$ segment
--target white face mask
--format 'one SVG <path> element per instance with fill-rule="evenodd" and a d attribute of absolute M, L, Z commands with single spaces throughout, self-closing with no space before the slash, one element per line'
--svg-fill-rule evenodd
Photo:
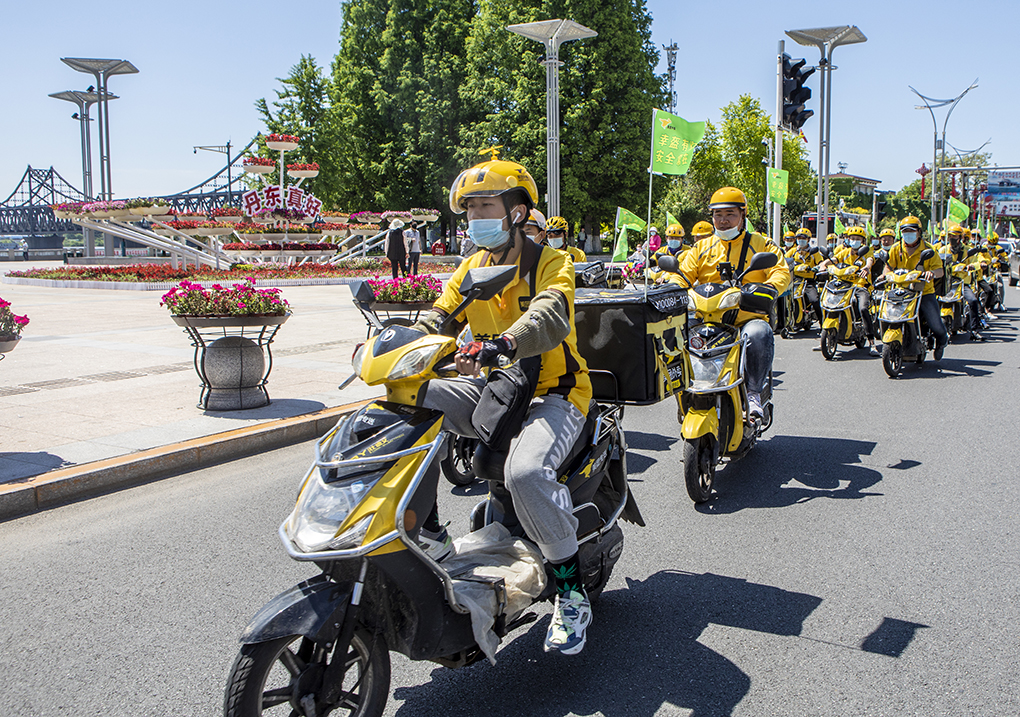
<path fill-rule="evenodd" d="M 548 243 L 550 247 L 557 249 L 561 249 L 564 244 L 564 239 L 561 237 L 548 237 Z"/>
<path fill-rule="evenodd" d="M 860 248 L 862 242 L 859 240 L 850 240 L 850 246 L 855 249 Z"/>
<path fill-rule="evenodd" d="M 808 240 L 806 239 L 797 239 L 796 242 L 798 246 L 802 248 L 807 246 L 808 244 Z"/>
<path fill-rule="evenodd" d="M 724 240 L 730 240 L 734 239 L 739 236 L 742 230 L 739 226 L 733 228 L 725 230 L 716 229 L 715 234 Z"/>
<path fill-rule="evenodd" d="M 918 243 L 919 237 L 918 232 L 908 231 L 901 232 L 903 241 L 906 245 L 910 246 L 914 246 Z"/>
<path fill-rule="evenodd" d="M 793 247 L 795 242 L 793 241 L 784 241 L 784 245 L 788 248 L 792 248 Z"/>
<path fill-rule="evenodd" d="M 678 249 L 681 245 L 681 240 L 669 239 L 667 242 L 669 248 L 674 249 Z"/>

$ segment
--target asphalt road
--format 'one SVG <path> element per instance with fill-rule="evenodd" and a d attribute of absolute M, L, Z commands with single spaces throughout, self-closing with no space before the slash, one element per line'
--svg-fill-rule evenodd
<path fill-rule="evenodd" d="M 577 657 L 546 655 L 540 650 L 549 611 L 502 647 L 495 668 L 485 663 L 455 671 L 395 656 L 388 714 L 404 717 L 497 715 L 656 717 L 667 715 L 1003 715 L 1020 713 L 1020 581 L 1020 489 L 1017 485 L 1020 311 L 1003 314 L 984 345 L 951 345 L 939 367 L 908 368 L 898 381 L 886 378 L 879 361 L 859 351 L 841 352 L 837 362 L 824 362 L 814 334 L 777 342 L 777 422 L 749 457 L 720 470 L 717 497 L 696 510 L 683 488 L 674 403 L 626 411 L 632 486 L 648 524 L 644 529 L 625 524 L 626 547 L 610 584 L 596 608 L 587 648 Z M 212 715 L 220 712 L 224 685 L 243 625 L 266 600 L 312 572 L 287 558 L 276 536 L 311 452 L 307 443 L 0 524 L 0 676 L 3 715 Z M 442 493 L 442 514 L 459 533 L 481 488 Z M 1020 306 L 1020 290 L 1007 288 L 1007 304 Z"/>

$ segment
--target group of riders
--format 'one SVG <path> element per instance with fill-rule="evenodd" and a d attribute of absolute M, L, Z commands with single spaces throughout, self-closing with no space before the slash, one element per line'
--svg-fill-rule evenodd
<path fill-rule="evenodd" d="M 524 529 L 551 565 L 557 598 L 543 648 L 572 655 L 582 650 L 593 612 L 580 580 L 576 528 L 569 491 L 558 480 L 556 468 L 582 431 L 593 394 L 587 364 L 578 350 L 574 306 L 575 285 L 574 262 L 585 262 L 584 252 L 569 243 L 567 221 L 559 215 L 546 219 L 536 209 L 539 194 L 536 182 L 523 165 L 500 159 L 494 150 L 491 159 L 463 171 L 450 188 L 449 203 L 452 212 L 467 215 L 469 237 L 478 250 L 460 264 L 431 310 L 416 326 L 434 334 L 463 301 L 460 286 L 470 268 L 517 264 L 516 278 L 493 299 L 473 301 L 454 324 L 442 330 L 455 336 L 468 326 L 473 340 L 462 347 L 456 357 L 457 378 L 431 380 L 417 398 L 419 405 L 442 411 L 450 431 L 477 439 L 470 419 L 486 382 L 481 370 L 530 357 L 542 357 L 537 386 L 521 429 L 510 447 L 503 475 Z M 841 238 L 829 234 L 826 252 L 812 247 L 808 229 L 787 233 L 780 249 L 767 237 L 746 229 L 747 198 L 741 190 L 729 186 L 714 192 L 709 205 L 712 220 L 697 222 L 688 237 L 680 224 L 670 224 L 655 257 L 676 256 L 679 268 L 672 272 L 649 269 L 651 281 L 682 283 L 686 287 L 722 281 L 721 275 L 741 276 L 775 300 L 789 290 L 794 276 L 808 280 L 807 303 L 820 318 L 817 275 L 828 267 L 844 263 L 860 265 L 855 277 L 859 305 L 868 322 L 867 336 L 874 352 L 875 322 L 871 317 L 871 289 L 881 274 L 901 268 L 922 271 L 925 286 L 920 310 L 936 334 L 936 359 L 948 340 L 935 297 L 935 286 L 945 273 L 941 253 L 979 268 L 967 283 L 976 321 L 989 310 L 992 299 L 985 269 L 1003 259 L 993 234 L 981 252 L 967 257 L 969 245 L 981 239 L 967 229 L 953 225 L 935 255 L 920 256 L 931 244 L 922 240 L 920 220 L 909 216 L 899 224 L 901 240 L 889 229 L 869 241 L 863 230 L 853 227 Z M 761 394 L 771 372 L 774 354 L 774 328 L 788 319 L 765 309 L 760 312 L 741 308 L 734 323 L 746 343 L 746 384 L 749 417 L 762 420 Z M 449 536 L 433 511 L 418 539 L 440 559 L 449 546 Z M 781 259 L 762 269 L 745 272 L 752 255 L 772 251 Z"/>

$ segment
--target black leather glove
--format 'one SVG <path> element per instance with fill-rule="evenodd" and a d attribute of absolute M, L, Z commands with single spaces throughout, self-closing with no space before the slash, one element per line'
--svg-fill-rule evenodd
<path fill-rule="evenodd" d="M 501 336 L 495 339 L 471 342 L 460 349 L 460 353 L 478 362 L 483 367 L 491 367 L 498 366 L 500 356 L 505 356 L 509 359 L 513 358 L 515 351 L 508 338 Z"/>

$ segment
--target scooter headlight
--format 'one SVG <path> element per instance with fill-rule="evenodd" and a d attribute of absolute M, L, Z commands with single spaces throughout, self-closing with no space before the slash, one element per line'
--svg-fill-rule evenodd
<path fill-rule="evenodd" d="M 416 348 L 407 352 L 395 365 L 386 379 L 393 381 L 404 379 L 422 373 L 431 364 L 443 345 L 438 344 Z"/>
<path fill-rule="evenodd" d="M 735 308 L 739 306 L 741 296 L 740 292 L 732 292 L 721 298 L 718 304 L 718 311 L 727 310 Z"/>
<path fill-rule="evenodd" d="M 314 468 L 309 473 L 302 488 L 295 507 L 286 523 L 285 531 L 289 539 L 303 552 L 315 552 L 328 549 L 340 549 L 359 545 L 367 532 L 372 516 L 367 516 L 340 535 L 336 535 L 341 525 L 363 498 L 386 472 L 386 468 L 368 473 L 353 468 L 348 471 L 355 475 L 326 483 Z"/>
<path fill-rule="evenodd" d="M 364 353 L 366 344 L 362 343 L 357 348 L 352 358 L 352 367 L 355 375 L 360 376 Z"/>
<path fill-rule="evenodd" d="M 693 377 L 690 390 L 697 391 L 706 391 L 722 384 L 721 375 L 727 358 L 726 354 L 710 358 L 704 358 L 691 354 L 690 359 Z"/>

